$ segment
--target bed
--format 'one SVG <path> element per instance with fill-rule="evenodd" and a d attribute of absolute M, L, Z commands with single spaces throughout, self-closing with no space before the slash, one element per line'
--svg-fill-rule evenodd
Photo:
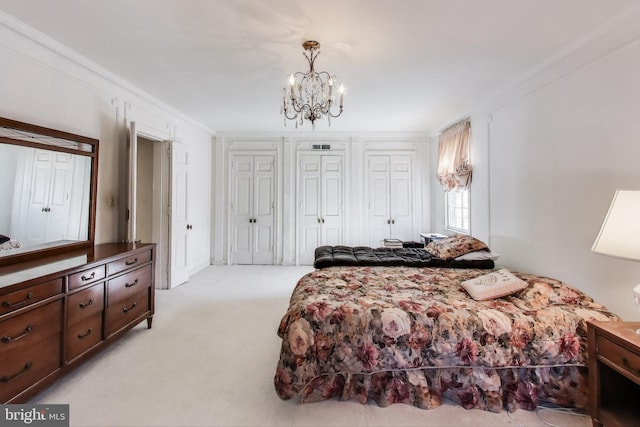
<path fill-rule="evenodd" d="M 436 408 L 446 399 L 465 407 L 493 411 L 523 409 L 534 410 L 541 400 L 566 407 L 586 408 L 588 403 L 587 383 L 586 320 L 620 320 L 617 316 L 575 288 L 555 279 L 501 269 L 453 268 L 450 263 L 440 266 L 379 265 L 330 265 L 306 274 L 297 283 L 278 329 L 282 344 L 274 381 L 277 394 L 283 399 L 301 398 L 302 403 L 328 399 L 357 400 L 363 403 L 373 400 L 382 407 L 397 403 L 406 403 L 425 409 Z M 505 273 L 522 284 L 521 290 L 510 290 L 507 295 L 473 299 L 465 287 L 492 288 L 482 284 L 489 277 Z M 445 252 L 435 256 L 449 262 L 455 258 Z M 469 252 L 489 252 L 487 247 L 478 250 L 469 248 Z"/>

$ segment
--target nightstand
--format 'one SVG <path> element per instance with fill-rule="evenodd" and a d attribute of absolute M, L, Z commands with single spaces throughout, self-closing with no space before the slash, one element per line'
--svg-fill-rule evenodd
<path fill-rule="evenodd" d="M 589 385 L 590 409 L 593 427 L 607 427 L 640 425 L 640 335 L 635 334 L 636 329 L 640 327 L 640 322 L 622 322 L 594 321 L 588 323 L 588 344 Z"/>

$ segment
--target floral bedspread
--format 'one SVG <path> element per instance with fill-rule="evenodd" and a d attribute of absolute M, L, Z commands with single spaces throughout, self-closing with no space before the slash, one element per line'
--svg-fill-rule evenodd
<path fill-rule="evenodd" d="M 489 301 L 476 301 L 469 297 L 460 285 L 462 281 L 486 274 L 488 270 L 438 268 L 393 267 L 332 267 L 311 272 L 301 278 L 291 296 L 290 305 L 279 326 L 278 334 L 283 340 L 274 382 L 277 393 L 283 400 L 299 396 L 303 402 L 335 398 L 360 400 L 363 404 L 372 399 L 382 406 L 403 402 L 427 409 L 439 406 L 445 397 L 467 408 L 479 408 L 497 412 L 504 408 L 511 411 L 517 408 L 533 410 L 542 399 L 562 406 L 583 408 L 587 406 L 587 379 L 586 320 L 620 320 L 617 316 L 577 289 L 554 279 L 513 272 L 528 283 L 528 287 L 516 294 Z"/>

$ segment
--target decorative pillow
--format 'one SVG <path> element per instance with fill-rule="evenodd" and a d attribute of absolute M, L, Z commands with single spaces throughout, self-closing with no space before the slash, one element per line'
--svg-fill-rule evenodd
<path fill-rule="evenodd" d="M 435 256 L 442 259 L 449 260 L 468 253 L 481 250 L 487 250 L 488 246 L 483 242 L 471 236 L 465 235 L 455 235 L 447 238 L 433 241 L 427 245 L 426 250 Z"/>
<path fill-rule="evenodd" d="M 508 295 L 522 290 L 528 286 L 527 282 L 520 279 L 504 268 L 485 275 L 484 275 L 462 282 L 461 285 L 469 294 L 473 299 L 481 301 L 493 299 Z"/>
<path fill-rule="evenodd" d="M 467 261 L 482 260 L 496 260 L 502 255 L 500 254 L 494 253 L 488 250 L 480 250 L 478 251 L 472 252 L 456 257 L 455 260 Z"/>
<path fill-rule="evenodd" d="M 7 236 L 0 234 L 0 244 L 4 243 L 10 240 L 11 239 Z"/>

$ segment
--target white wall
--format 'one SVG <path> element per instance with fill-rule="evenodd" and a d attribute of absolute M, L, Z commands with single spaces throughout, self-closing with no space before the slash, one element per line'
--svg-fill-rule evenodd
<path fill-rule="evenodd" d="M 590 249 L 615 190 L 619 188 L 640 190 L 640 131 L 637 117 L 640 110 L 640 46 L 638 24 L 632 32 L 627 22 L 590 40 L 571 55 L 522 84 L 499 102 L 494 102 L 497 107 L 481 109 L 472 114 L 474 178 L 472 189 L 472 234 L 485 239 L 493 250 L 503 254 L 498 263 L 515 270 L 554 277 L 581 289 L 627 320 L 640 318 L 632 297 L 632 287 L 640 281 L 640 263 L 616 259 L 591 253 Z"/>
<path fill-rule="evenodd" d="M 135 121 L 181 139 L 184 143 L 203 148 L 203 158 L 209 159 L 212 132 L 121 79 L 56 42 L 0 12 L 0 103 L 0 116 L 95 138 L 100 141 L 99 155 L 96 229 L 96 243 L 116 241 L 124 237 L 122 219 L 127 200 L 123 189 L 127 187 L 125 170 L 127 126 L 129 122 Z M 209 226 L 208 220 L 203 234 L 206 240 L 201 258 L 209 259 Z M 208 202 L 210 162 L 200 166 L 206 168 L 205 174 L 206 192 L 200 198 Z"/>

